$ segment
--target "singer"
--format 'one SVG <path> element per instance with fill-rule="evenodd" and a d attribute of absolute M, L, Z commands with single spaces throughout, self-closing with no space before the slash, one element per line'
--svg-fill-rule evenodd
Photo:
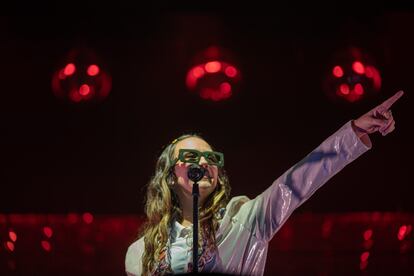
<path fill-rule="evenodd" d="M 254 199 L 250 199 L 245 196 L 230 197 L 230 184 L 224 168 L 224 155 L 216 151 L 202 138 L 196 135 L 184 135 L 176 139 L 164 149 L 156 164 L 155 173 L 147 187 L 145 210 L 147 220 L 138 239 L 129 246 L 125 259 L 126 273 L 130 275 L 158 275 L 188 273 L 193 271 L 192 262 L 192 229 L 193 213 L 192 182 L 188 177 L 187 170 L 196 163 L 204 169 L 202 178 L 199 182 L 199 230 L 198 271 L 205 273 L 219 273 L 243 275 L 263 275 L 266 261 L 268 243 L 297 207 L 306 201 L 319 188 L 348 164 L 370 149 L 372 145 L 369 135 L 379 131 L 384 136 L 395 130 L 395 122 L 390 107 L 404 94 L 400 90 L 395 95 L 357 119 L 349 121 L 324 141 L 303 159 L 274 181 L 272 185 Z"/>

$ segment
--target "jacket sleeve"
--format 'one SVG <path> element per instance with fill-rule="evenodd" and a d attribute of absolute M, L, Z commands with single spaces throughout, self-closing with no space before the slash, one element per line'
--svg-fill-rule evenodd
<path fill-rule="evenodd" d="M 349 121 L 336 132 L 324 141 L 303 159 L 292 167 L 273 182 L 273 184 L 257 197 L 244 203 L 234 217 L 234 221 L 243 224 L 243 226 L 259 239 L 269 241 L 280 228 L 295 209 L 311 197 L 314 192 L 348 164 L 357 158 L 372 147 L 368 137 L 369 142 L 367 146 L 357 137 Z"/>
<path fill-rule="evenodd" d="M 126 275 L 131 276 L 138 276 L 142 275 L 142 255 L 144 251 L 145 246 L 144 243 L 144 238 L 141 238 L 133 243 L 129 246 L 125 257 L 125 269 Z"/>

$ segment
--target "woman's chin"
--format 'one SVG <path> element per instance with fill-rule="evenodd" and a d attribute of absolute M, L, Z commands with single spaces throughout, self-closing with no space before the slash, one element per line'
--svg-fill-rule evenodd
<path fill-rule="evenodd" d="M 200 190 L 201 189 L 208 189 L 213 187 L 211 186 L 213 186 L 211 181 L 208 179 L 203 179 L 198 182 Z"/>

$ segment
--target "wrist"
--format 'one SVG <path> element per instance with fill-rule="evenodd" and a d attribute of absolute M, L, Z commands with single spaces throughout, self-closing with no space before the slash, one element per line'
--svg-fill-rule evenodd
<path fill-rule="evenodd" d="M 359 138 L 363 137 L 363 136 L 368 134 L 367 131 L 366 131 L 358 126 L 355 121 L 356 120 L 352 120 L 351 123 L 352 128 L 357 136 Z"/>
<path fill-rule="evenodd" d="M 368 134 L 368 132 L 361 128 L 356 125 L 354 120 L 352 120 L 351 123 L 352 128 L 357 137 L 369 148 L 373 147 L 372 146 L 372 144 Z"/>

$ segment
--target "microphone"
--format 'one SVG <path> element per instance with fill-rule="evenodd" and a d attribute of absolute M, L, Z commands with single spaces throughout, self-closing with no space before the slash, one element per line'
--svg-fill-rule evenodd
<path fill-rule="evenodd" d="M 201 180 L 204 176 L 206 172 L 206 169 L 202 167 L 197 164 L 193 164 L 189 166 L 188 170 L 187 175 L 189 179 L 196 183 L 197 182 Z"/>

